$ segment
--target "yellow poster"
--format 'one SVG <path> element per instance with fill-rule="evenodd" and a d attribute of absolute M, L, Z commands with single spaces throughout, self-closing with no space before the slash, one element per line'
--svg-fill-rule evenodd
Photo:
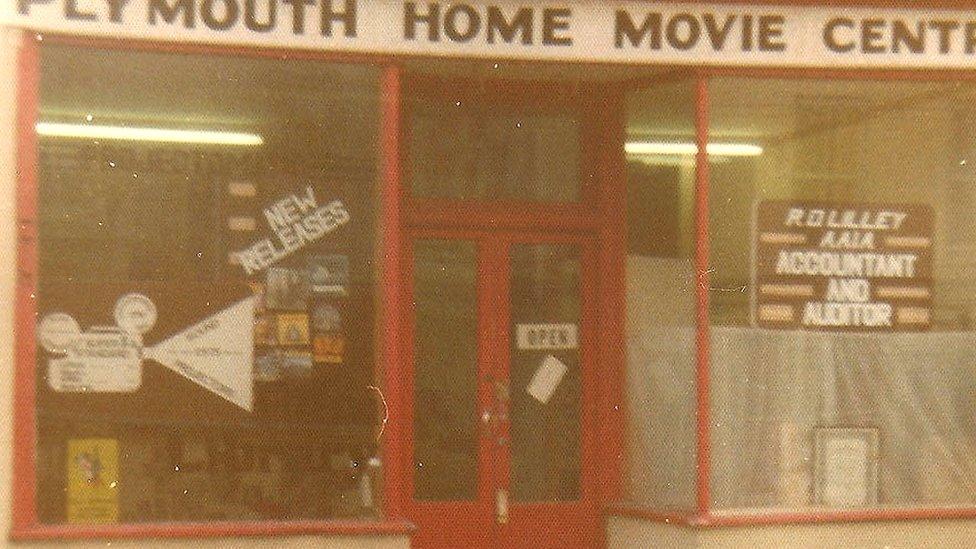
<path fill-rule="evenodd" d="M 281 314 L 277 316 L 276 324 L 278 337 L 278 344 L 283 345 L 307 345 L 309 342 L 309 325 L 307 313 L 291 313 L 289 314 Z"/>
<path fill-rule="evenodd" d="M 67 441 L 67 522 L 73 524 L 105 524 L 118 522 L 118 442 L 114 439 L 77 439 Z"/>
<path fill-rule="evenodd" d="M 334 364 L 342 364 L 344 355 L 345 343 L 343 336 L 337 334 L 317 335 L 313 341 L 313 350 L 315 362 Z"/>

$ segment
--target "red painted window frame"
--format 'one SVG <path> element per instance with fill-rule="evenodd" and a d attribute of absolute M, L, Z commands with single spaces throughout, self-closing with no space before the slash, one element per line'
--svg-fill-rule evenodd
<path fill-rule="evenodd" d="M 380 266 L 378 291 L 383 303 L 396 303 L 397 290 L 399 206 L 396 199 L 399 195 L 399 67 L 384 57 L 266 49 L 222 47 L 121 40 L 91 39 L 57 35 L 35 35 L 25 31 L 18 50 L 16 192 L 17 254 L 15 292 L 15 344 L 13 434 L 13 482 L 10 539 L 19 541 L 61 539 L 257 536 L 314 534 L 342 536 L 409 535 L 415 527 L 399 514 L 397 483 L 383 482 L 384 520 L 337 519 L 333 520 L 186 522 L 84 526 L 40 524 L 36 512 L 36 483 L 35 340 L 37 252 L 37 136 L 34 128 L 39 112 L 39 42 L 44 41 L 90 48 L 221 55 L 237 55 L 257 58 L 300 59 L 373 65 L 380 68 L 379 201 L 377 262 Z M 379 330 L 375 378 L 382 386 L 387 410 L 397 410 L 397 392 L 388 388 L 397 386 L 397 368 L 383 366 L 396 358 L 396 340 L 386 335 L 394 332 Z M 388 423 L 382 446 L 383 458 L 390 463 L 399 452 L 396 421 Z M 394 307 L 381 308 L 377 326 L 391 327 L 396 325 L 398 315 Z"/>
<path fill-rule="evenodd" d="M 853 510 L 804 510 L 788 511 L 772 509 L 745 512 L 735 509 L 721 510 L 717 514 L 712 504 L 710 481 L 712 468 L 710 430 L 710 346 L 709 295 L 710 291 L 709 218 L 709 164 L 705 146 L 708 142 L 710 114 L 709 81 L 715 78 L 746 78 L 753 79 L 883 81 L 976 81 L 976 70 L 810 69 L 780 68 L 732 68 L 709 66 L 695 71 L 695 139 L 698 150 L 696 158 L 694 223 L 695 227 L 696 313 L 695 360 L 696 414 L 696 458 L 695 509 L 684 511 L 664 510 L 618 502 L 607 506 L 607 515 L 635 518 L 664 523 L 701 527 L 723 527 L 846 522 L 976 518 L 976 505 L 969 507 L 946 507 L 918 505 L 914 507 Z M 854 3 L 830 2 L 847 6 Z"/>

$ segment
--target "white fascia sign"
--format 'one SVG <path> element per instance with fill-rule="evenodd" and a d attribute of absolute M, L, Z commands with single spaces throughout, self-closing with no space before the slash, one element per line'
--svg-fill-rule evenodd
<path fill-rule="evenodd" d="M 403 54 L 460 57 L 663 65 L 772 66 L 823 68 L 941 68 L 972 69 L 976 53 L 976 10 L 913 9 L 868 7 L 696 4 L 680 2 L 546 1 L 520 2 L 512 0 L 485 1 L 320 0 L 305 2 L 290 0 L 13 0 L 0 3 L 0 24 L 42 32 L 160 41 L 221 44 L 390 55 Z"/>

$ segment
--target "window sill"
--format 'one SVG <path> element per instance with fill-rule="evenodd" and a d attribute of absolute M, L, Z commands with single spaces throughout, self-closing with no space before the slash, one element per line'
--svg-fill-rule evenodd
<path fill-rule="evenodd" d="M 787 511 L 779 509 L 759 510 L 755 509 L 743 510 L 726 510 L 702 514 L 691 512 L 657 510 L 626 503 L 614 503 L 605 507 L 605 516 L 610 517 L 619 517 L 641 519 L 652 522 L 699 528 L 718 527 L 741 527 L 798 524 L 873 522 L 888 521 L 976 519 L 976 507 L 910 507 L 862 509 L 812 509 L 797 511 Z"/>
<path fill-rule="evenodd" d="M 649 521 L 682 526 L 689 526 L 696 525 L 695 521 L 696 517 L 694 513 L 690 511 L 664 510 L 659 510 L 628 503 L 612 503 L 605 507 L 604 512 L 606 517 L 619 517 L 641 519 Z"/>
<path fill-rule="evenodd" d="M 299 521 L 279 522 L 223 522 L 128 524 L 124 525 L 37 525 L 25 527 L 13 527 L 9 538 L 14 541 L 31 541 L 57 539 L 112 539 L 171 538 L 238 537 L 289 535 L 379 536 L 408 536 L 414 532 L 416 526 L 405 520 L 373 520 L 344 520 Z"/>

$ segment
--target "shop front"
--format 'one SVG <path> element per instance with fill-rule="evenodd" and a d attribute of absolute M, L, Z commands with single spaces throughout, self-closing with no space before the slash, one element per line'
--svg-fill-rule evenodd
<path fill-rule="evenodd" d="M 2 9 L 4 173 L 8 266 L 2 273 L 8 351 L 0 361 L 12 410 L 3 423 L 12 488 L 2 502 L 15 542 L 285 544 L 348 547 L 474 547 L 963 546 L 976 536 L 976 399 L 975 277 L 976 257 L 976 11 L 952 3 L 894 7 L 792 3 L 412 2 L 360 0 L 19 0 Z"/>

